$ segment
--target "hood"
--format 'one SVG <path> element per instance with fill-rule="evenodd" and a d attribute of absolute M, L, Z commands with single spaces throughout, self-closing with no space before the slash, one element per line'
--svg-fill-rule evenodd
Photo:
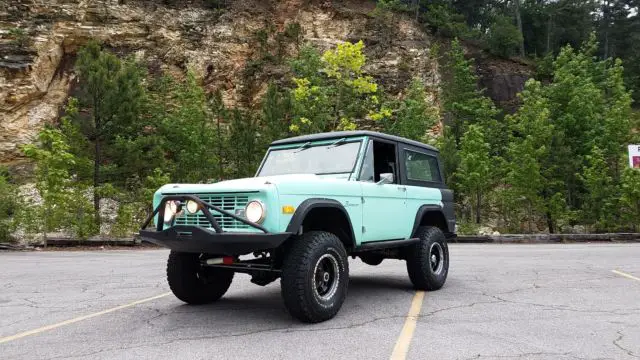
<path fill-rule="evenodd" d="M 332 175 L 298 174 L 256 177 L 227 180 L 210 184 L 169 184 L 162 186 L 159 190 L 160 193 L 165 194 L 190 193 L 220 192 L 266 191 L 277 185 L 309 183 L 319 181 L 324 182 L 343 181 L 347 180 L 348 175 L 343 178 Z"/>

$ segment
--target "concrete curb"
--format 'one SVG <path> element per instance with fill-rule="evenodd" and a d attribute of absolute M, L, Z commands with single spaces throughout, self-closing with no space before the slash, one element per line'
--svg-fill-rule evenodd
<path fill-rule="evenodd" d="M 591 242 L 632 243 L 640 243 L 640 233 L 604 233 L 600 234 L 513 234 L 491 235 L 460 235 L 455 238 L 449 240 L 450 243 L 484 243 L 507 244 L 532 244 L 555 243 L 587 243 Z M 121 247 L 146 247 L 155 248 L 160 246 L 145 242 L 142 242 L 138 237 L 130 238 L 96 238 L 84 240 L 78 240 L 71 238 L 50 238 L 47 243 L 49 247 L 56 247 L 60 248 L 69 247 L 100 247 L 104 246 Z M 28 246 L 8 243 L 0 243 L 0 250 L 19 251 L 24 251 L 35 250 L 36 247 L 42 247 L 42 244 L 32 244 Z"/>
<path fill-rule="evenodd" d="M 449 242 L 455 243 L 573 243 L 596 242 L 640 242 L 640 233 L 603 233 L 599 234 L 513 234 L 491 235 L 460 235 Z"/>

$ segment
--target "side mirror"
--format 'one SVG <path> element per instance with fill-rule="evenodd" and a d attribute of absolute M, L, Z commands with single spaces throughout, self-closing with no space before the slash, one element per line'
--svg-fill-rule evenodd
<path fill-rule="evenodd" d="M 394 174 L 392 173 L 381 173 L 380 175 L 380 179 L 377 183 L 378 185 L 389 184 L 393 183 L 394 181 Z"/>

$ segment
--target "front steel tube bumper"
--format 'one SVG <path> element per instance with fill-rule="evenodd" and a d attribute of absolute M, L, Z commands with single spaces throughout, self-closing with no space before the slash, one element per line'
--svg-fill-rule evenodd
<path fill-rule="evenodd" d="M 145 221 L 139 233 L 143 240 L 163 246 L 176 251 L 228 255 L 240 255 L 262 250 L 275 249 L 289 237 L 291 233 L 271 233 L 264 227 L 206 202 L 194 195 L 182 194 L 180 195 L 168 195 L 162 198 L 159 204 Z M 211 228 L 189 225 L 175 225 L 166 229 L 163 221 L 166 201 L 179 201 L 181 207 L 188 199 L 198 203 Z M 209 210 L 213 210 L 221 214 L 232 218 L 249 226 L 262 231 L 262 233 L 225 232 Z M 159 215 L 155 230 L 146 230 L 156 215 Z"/>

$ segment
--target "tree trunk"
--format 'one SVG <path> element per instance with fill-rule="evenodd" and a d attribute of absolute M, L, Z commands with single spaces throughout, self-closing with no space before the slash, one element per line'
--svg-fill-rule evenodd
<path fill-rule="evenodd" d="M 522 37 L 520 42 L 519 47 L 520 56 L 525 57 L 524 38 L 523 29 L 521 17 L 520 6 L 520 0 L 516 0 L 514 1 L 515 9 L 515 15 L 518 29 Z"/>
<path fill-rule="evenodd" d="M 481 222 L 481 193 L 479 190 L 477 193 L 476 208 L 476 212 L 475 216 L 476 220 L 476 224 L 480 224 Z"/>
<path fill-rule="evenodd" d="M 609 17 L 610 3 L 609 1 L 605 1 L 603 5 L 603 17 L 604 39 L 604 45 L 603 43 L 604 51 L 604 57 L 606 60 L 609 56 Z"/>
<path fill-rule="evenodd" d="M 555 229 L 553 219 L 550 212 L 548 210 L 546 213 L 547 223 L 549 231 L 550 235 L 551 234 L 555 233 Z"/>
<path fill-rule="evenodd" d="M 545 55 L 549 54 L 549 53 L 551 50 L 551 40 L 552 20 L 552 16 L 550 13 L 548 16 L 547 28 L 546 41 L 546 50 Z"/>
<path fill-rule="evenodd" d="M 101 223 L 100 214 L 100 198 L 99 194 L 100 176 L 100 160 L 101 158 L 100 153 L 101 149 L 100 146 L 99 135 L 95 140 L 94 172 L 93 181 L 93 195 L 94 211 L 95 223 L 99 233 Z"/>

